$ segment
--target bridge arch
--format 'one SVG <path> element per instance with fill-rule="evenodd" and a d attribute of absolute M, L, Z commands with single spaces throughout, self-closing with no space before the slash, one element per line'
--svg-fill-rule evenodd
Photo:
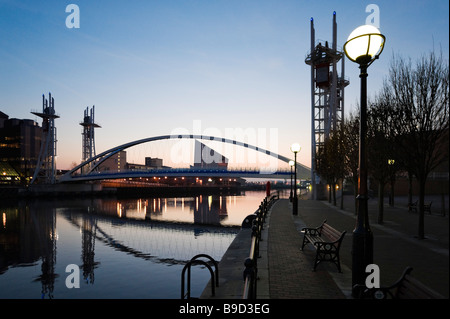
<path fill-rule="evenodd" d="M 70 180 L 73 173 L 93 163 L 95 163 L 86 174 L 92 173 L 97 167 L 107 159 L 121 151 L 134 146 L 155 141 L 164 140 L 187 139 L 192 139 L 216 141 L 218 142 L 227 143 L 251 149 L 265 154 L 287 163 L 291 160 L 290 158 L 283 156 L 262 148 L 246 143 L 226 138 L 212 136 L 191 134 L 173 134 L 169 135 L 163 135 L 141 139 L 137 140 L 114 147 L 99 154 L 78 165 L 63 175 L 60 179 L 60 181 L 66 181 Z M 297 162 L 297 167 L 303 169 L 310 170 L 309 168 Z"/>

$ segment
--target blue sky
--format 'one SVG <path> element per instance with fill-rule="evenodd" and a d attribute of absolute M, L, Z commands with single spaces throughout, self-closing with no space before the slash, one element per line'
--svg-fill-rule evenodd
<path fill-rule="evenodd" d="M 42 95 L 51 92 L 55 99 L 55 110 L 61 117 L 56 121 L 58 141 L 58 168 L 69 168 L 72 162 L 81 162 L 81 122 L 84 109 L 95 104 L 96 120 L 102 127 L 96 130 L 96 148 L 98 153 L 114 146 L 146 137 L 169 134 L 178 128 L 194 133 L 222 132 L 224 137 L 227 129 L 259 129 L 267 132 L 267 141 L 260 141 L 268 148 L 275 148 L 280 155 L 291 156 L 289 146 L 296 141 L 303 147 L 297 158 L 302 163 L 310 167 L 311 116 L 310 69 L 304 62 L 310 43 L 310 17 L 314 18 L 316 39 L 332 41 L 332 14 L 336 10 L 338 46 L 342 47 L 351 31 L 366 22 L 366 6 L 372 3 L 378 5 L 380 12 L 380 30 L 387 38 L 382 56 L 369 69 L 369 95 L 376 93 L 388 73 L 389 64 L 394 53 L 413 60 L 439 47 L 448 60 L 449 18 L 449 4 L 447 0 L 416 1 L 316 1 L 182 0 L 161 1 L 149 0 L 116 1 L 96 0 L 72 0 L 24 1 L 0 0 L 0 110 L 13 118 L 36 118 L 29 111 L 41 108 Z M 354 110 L 359 99 L 359 71 L 357 65 L 346 60 L 346 73 L 351 83 L 346 89 L 345 114 Z M 67 29 L 65 8 L 72 3 L 78 5 L 80 12 L 80 28 Z M 142 162 L 145 156 L 161 156 L 168 148 L 157 146 L 144 148 L 128 155 L 136 162 Z M 268 140 L 270 128 L 277 130 L 277 143 Z"/>

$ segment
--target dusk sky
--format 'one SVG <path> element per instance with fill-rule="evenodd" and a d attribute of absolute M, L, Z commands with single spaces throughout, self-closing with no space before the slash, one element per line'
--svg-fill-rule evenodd
<path fill-rule="evenodd" d="M 368 95 L 376 94 L 388 74 L 388 69 L 394 53 L 413 60 L 433 50 L 442 52 L 447 61 L 449 53 L 449 4 L 447 0 L 380 1 L 232 0 L 173 0 L 167 1 L 145 0 L 115 1 L 98 0 L 38 1 L 0 0 L 0 110 L 12 118 L 31 119 L 42 122 L 29 111 L 42 109 L 42 95 L 51 92 L 60 118 L 56 120 L 58 147 L 57 167 L 65 170 L 81 160 L 82 128 L 80 124 L 85 108 L 94 105 L 96 121 L 103 127 L 96 130 L 96 146 L 97 154 L 112 147 L 142 138 L 170 134 L 176 130 L 208 135 L 212 132 L 225 137 L 227 130 L 247 129 L 262 132 L 256 143 L 285 156 L 292 157 L 289 146 L 296 141 L 302 148 L 297 160 L 310 168 L 311 156 L 311 120 L 310 67 L 303 62 L 310 49 L 310 18 L 314 18 L 316 39 L 332 41 L 332 16 L 336 10 L 338 46 L 342 48 L 352 30 L 366 22 L 366 6 L 372 3 L 378 5 L 380 17 L 380 31 L 387 37 L 383 55 L 368 68 Z M 346 75 L 351 83 L 345 90 L 345 113 L 354 112 L 359 99 L 359 68 L 346 58 Z M 130 161 L 143 163 L 145 156 L 160 157 L 170 154 L 170 144 L 149 145 L 129 154 Z M 66 6 L 76 3 L 80 12 L 80 28 L 68 28 Z M 270 139 L 270 132 L 276 132 L 276 141 Z"/>

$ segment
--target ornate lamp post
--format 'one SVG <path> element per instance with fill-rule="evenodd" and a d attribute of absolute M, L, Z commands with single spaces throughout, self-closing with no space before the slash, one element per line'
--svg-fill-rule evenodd
<path fill-rule="evenodd" d="M 291 179 L 290 196 L 289 198 L 291 203 L 293 199 L 293 167 L 295 164 L 293 160 L 290 160 L 289 163 L 289 165 L 291 169 L 291 173 L 290 175 Z"/>
<path fill-rule="evenodd" d="M 293 144 L 292 144 L 290 148 L 291 150 L 294 154 L 294 186 L 293 205 L 293 215 L 298 215 L 298 206 L 297 189 L 296 185 L 297 179 L 296 169 L 297 165 L 297 160 L 296 162 L 297 154 L 301 148 L 299 144 L 295 143 Z"/>
<path fill-rule="evenodd" d="M 384 48 L 385 38 L 376 27 L 369 25 L 364 25 L 355 29 L 349 36 L 344 46 L 344 51 L 347 57 L 352 61 L 358 63 L 360 68 L 361 88 L 360 124 L 359 145 L 359 166 L 358 189 L 358 210 L 356 226 L 353 232 L 352 253 L 352 287 L 356 284 L 364 284 L 366 275 L 365 270 L 367 265 L 373 263 L 373 234 L 369 226 L 368 211 L 367 165 L 365 140 L 367 129 L 367 69 L 379 56 Z"/>
<path fill-rule="evenodd" d="M 390 178 L 390 189 L 389 204 L 390 206 L 394 206 L 394 191 L 395 175 L 395 171 L 394 167 L 395 161 L 394 159 L 388 159 L 389 172 Z"/>

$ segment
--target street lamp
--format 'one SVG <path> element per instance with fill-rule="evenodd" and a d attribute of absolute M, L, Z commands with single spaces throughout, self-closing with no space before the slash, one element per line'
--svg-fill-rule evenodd
<path fill-rule="evenodd" d="M 395 170 L 393 167 L 395 163 L 395 160 L 393 159 L 388 159 L 388 163 L 390 179 L 390 189 L 389 204 L 391 207 L 394 206 L 394 192 L 395 174 Z"/>
<path fill-rule="evenodd" d="M 293 196 L 293 167 L 295 164 L 296 163 L 292 160 L 290 160 L 289 163 L 289 165 L 291 169 L 291 175 L 290 173 L 291 180 L 290 195 L 289 200 L 290 198 L 290 202 L 292 202 Z"/>
<path fill-rule="evenodd" d="M 357 284 L 364 285 L 366 273 L 365 272 L 366 266 L 373 263 L 373 234 L 369 225 L 368 210 L 367 165 L 365 140 L 367 129 L 367 69 L 379 56 L 383 50 L 385 41 L 385 36 L 381 34 L 377 28 L 371 25 L 363 25 L 352 31 L 344 45 L 344 51 L 347 57 L 352 61 L 358 63 L 360 68 L 361 88 L 360 124 L 359 145 L 359 166 L 358 189 L 358 210 L 356 226 L 353 232 L 352 255 L 352 287 Z M 356 290 L 352 293 L 356 295 Z"/>
<path fill-rule="evenodd" d="M 293 206 L 293 215 L 298 215 L 298 205 L 297 190 L 296 185 L 297 179 L 296 170 L 297 164 L 296 157 L 297 159 L 297 154 L 300 150 L 301 148 L 299 144 L 297 143 L 293 143 L 290 148 L 291 150 L 294 154 L 294 187 Z"/>

